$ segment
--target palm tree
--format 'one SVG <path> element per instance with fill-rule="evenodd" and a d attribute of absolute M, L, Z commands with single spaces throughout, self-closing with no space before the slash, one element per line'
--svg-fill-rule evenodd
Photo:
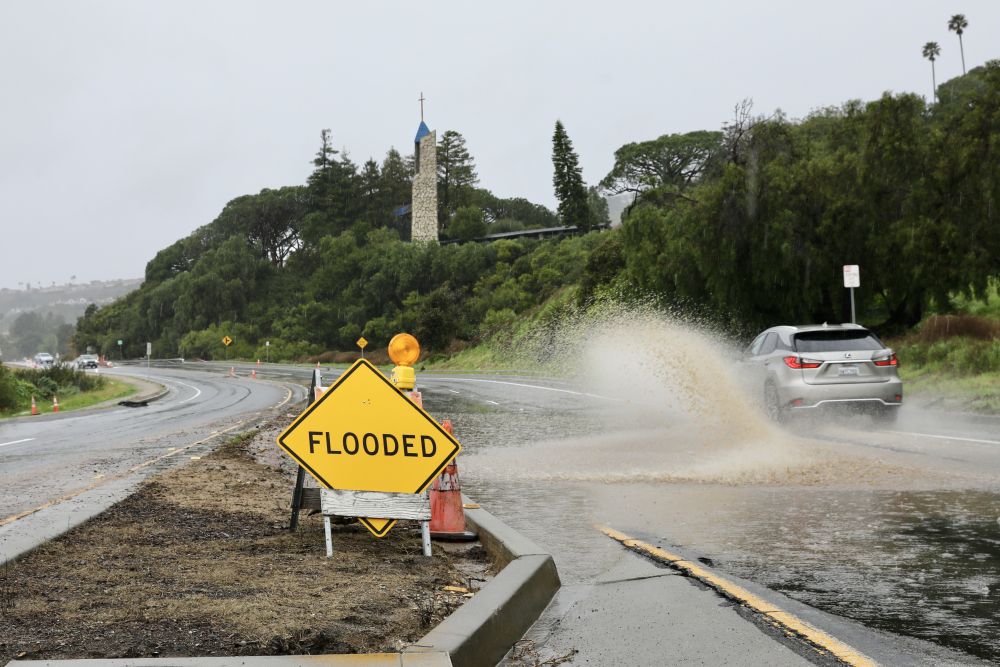
<path fill-rule="evenodd" d="M 940 46 L 934 41 L 925 43 L 922 50 L 923 57 L 927 58 L 931 61 L 932 67 L 932 79 L 934 98 L 935 102 L 937 100 L 936 89 L 936 81 L 935 60 L 940 54 Z"/>
<path fill-rule="evenodd" d="M 956 33 L 959 39 L 960 43 L 961 56 L 963 69 L 963 75 L 966 74 L 966 68 L 964 58 L 964 47 L 962 37 L 964 30 L 968 26 L 968 22 L 963 14 L 956 14 L 951 17 L 948 23 L 948 30 Z"/>

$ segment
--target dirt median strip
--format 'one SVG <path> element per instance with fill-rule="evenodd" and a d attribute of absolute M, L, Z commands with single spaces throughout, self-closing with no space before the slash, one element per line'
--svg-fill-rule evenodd
<path fill-rule="evenodd" d="M 79 561 L 80 555 L 72 547 L 96 527 L 92 522 L 77 530 L 85 534 L 62 544 L 56 543 L 53 553 L 43 553 L 40 563 L 30 559 L 18 564 L 32 575 L 24 579 L 8 568 L 0 577 L 0 591 L 29 591 L 41 587 L 44 599 L 19 608 L 17 596 L 1 596 L 6 603 L 0 605 L 0 655 L 16 658 L 10 665 L 39 665 L 38 661 L 27 659 L 49 657 L 38 649 L 14 651 L 4 624 L 13 615 L 9 612 L 46 613 L 48 603 L 57 601 L 56 609 L 62 609 L 67 603 L 66 582 L 73 577 L 60 577 L 61 572 L 79 572 L 81 564 L 93 580 L 82 597 L 96 596 L 87 607 L 108 607 L 100 598 L 110 593 L 117 607 L 127 609 L 134 605 L 114 594 L 116 590 L 136 575 L 122 573 L 114 575 L 109 562 L 126 563 L 128 572 L 138 572 L 147 579 L 170 576 L 177 580 L 173 587 L 177 589 L 186 577 L 174 570 L 199 572 L 194 588 L 171 600 L 157 601 L 157 591 L 146 582 L 139 594 L 142 601 L 144 623 L 157 616 L 159 606 L 172 607 L 171 612 L 151 625 L 149 633 L 121 631 L 121 619 L 107 617 L 96 624 L 73 625 L 78 635 L 94 635 L 90 650 L 114 651 L 114 645 L 136 654 L 144 649 L 154 656 L 164 652 L 148 645 L 156 637 L 161 639 L 175 629 L 183 631 L 193 619 L 191 607 L 202 607 L 218 597 L 225 598 L 225 590 L 216 590 L 216 596 L 205 580 L 214 578 L 216 586 L 233 588 L 248 585 L 246 581 L 235 582 L 240 577 L 254 581 L 252 576 L 213 577 L 206 573 L 224 556 L 213 549 L 198 558 L 198 563 L 189 567 L 171 556 L 168 541 L 184 530 L 162 510 L 165 504 L 178 503 L 189 510 L 205 509 L 205 495 L 217 496 L 199 475 L 183 474 L 188 467 L 170 474 L 187 479 L 187 484 L 177 489 L 159 488 L 158 483 L 147 484 L 143 491 L 117 506 L 111 511 L 129 516 L 141 506 L 153 503 L 144 510 L 151 524 L 155 515 L 160 524 L 151 536 L 134 524 L 129 531 L 115 530 L 113 552 L 104 554 L 93 563 Z M 357 664 L 359 660 L 341 660 L 350 657 L 367 660 L 362 664 L 420 666 L 428 667 L 453 664 L 458 667 L 497 663 L 541 614 L 559 588 L 559 579 L 552 557 L 537 545 L 473 503 L 466 511 L 469 526 L 479 534 L 488 557 L 501 571 L 468 599 L 460 592 L 467 587 L 449 585 L 435 586 L 434 597 L 450 599 L 451 605 L 441 608 L 445 619 L 422 637 L 399 647 L 404 652 L 387 654 L 370 653 L 359 656 L 324 655 L 320 656 L 254 656 L 244 653 L 247 646 L 236 641 L 236 656 L 189 658 L 136 657 L 116 659 L 109 656 L 94 660 L 92 651 L 87 659 L 72 658 L 67 661 L 49 659 L 40 664 L 101 665 L 217 667 L 221 665 L 323 665 Z M 231 632 L 228 641 L 218 641 L 222 623 L 209 620 L 207 629 L 201 621 L 188 631 L 197 650 L 199 643 L 208 643 L 212 652 L 230 646 L 238 634 Z M 296 541 L 296 563 L 302 560 L 303 552 L 321 552 L 318 525 L 295 536 L 283 532 L 282 539 Z M 338 556 L 353 536 L 361 538 L 370 549 L 387 544 L 389 540 L 373 540 L 357 529 L 348 526 L 340 528 L 337 536 Z M 205 458 L 200 461 L 219 470 L 234 469 L 232 451 L 222 451 Z M 166 541 L 158 545 L 167 552 L 156 557 L 167 561 L 166 574 L 146 558 L 145 549 L 157 540 L 156 534 Z M 34 633 L 49 634 L 61 624 L 57 613 L 46 615 L 48 625 L 39 624 Z M 217 526 L 209 518 L 194 519 L 196 524 L 207 520 L 203 541 L 218 535 Z M 437 553 L 433 559 L 412 558 L 414 554 L 409 554 L 410 564 L 426 564 L 440 558 Z M 229 569 L 241 572 L 252 572 L 252 568 L 236 562 Z M 63 642 L 52 658 L 74 651 Z M 434 610 L 418 605 L 416 610 L 425 618 Z M 214 521 L 226 523 L 235 535 L 239 528 L 218 516 Z M 242 475 L 236 473 L 232 485 L 241 485 Z M 407 539 L 402 530 L 394 534 L 396 539 Z M 300 635 L 296 640 L 300 645 L 309 638 Z M 263 593 L 256 589 L 247 596 L 259 596 Z M 103 569 L 110 573 L 105 577 L 96 574 Z M 156 493 L 149 499 L 150 485 Z M 231 510 L 236 506 L 231 503 L 223 510 Z M 415 533 L 408 538 L 416 543 L 417 537 Z M 318 616 L 312 612 L 305 616 L 314 619 Z M 253 524 L 251 515 L 243 523 Z M 20 619 L 31 627 L 31 619 Z M 314 625 L 324 625 L 321 621 L 310 621 Z M 385 616 L 388 610 L 382 609 L 378 613 Z M 106 528 L 117 526 L 113 520 Z M 256 468 L 250 474 L 261 474 Z M 257 539 L 269 539 L 265 534 Z M 185 627 L 170 628 L 179 624 Z M 219 614 L 225 616 L 225 608 Z"/>
<path fill-rule="evenodd" d="M 876 667 L 878 663 L 841 641 L 790 613 L 701 566 L 663 549 L 630 537 L 607 526 L 597 525 L 598 530 L 631 550 L 668 565 L 699 581 L 728 598 L 761 615 L 771 624 L 780 627 L 852 667 Z"/>
<path fill-rule="evenodd" d="M 481 549 L 457 553 L 436 548 L 434 558 L 423 558 L 418 528 L 401 524 L 387 537 L 377 541 L 356 524 L 335 527 L 335 558 L 326 559 L 320 517 L 305 517 L 298 533 L 286 531 L 291 483 L 286 473 L 256 461 L 248 451 L 250 437 L 231 441 L 212 454 L 146 481 L 134 495 L 79 527 L 0 569 L 0 660 L 105 659 L 142 659 L 171 656 L 262 656 L 307 653 L 397 652 L 416 640 L 468 599 L 460 590 L 475 591 L 487 565 Z M 269 432 L 255 436 L 267 441 Z"/>

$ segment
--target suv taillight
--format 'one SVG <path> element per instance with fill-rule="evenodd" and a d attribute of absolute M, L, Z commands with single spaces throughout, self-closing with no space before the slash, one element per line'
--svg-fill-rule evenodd
<path fill-rule="evenodd" d="M 794 356 L 787 356 L 783 358 L 784 363 L 790 368 L 795 369 L 812 369 L 820 367 L 823 363 L 819 361 Z"/>
<path fill-rule="evenodd" d="M 887 357 L 883 357 L 878 359 L 874 359 L 872 360 L 875 366 L 883 367 L 894 366 L 898 366 L 897 356 L 893 353 Z"/>

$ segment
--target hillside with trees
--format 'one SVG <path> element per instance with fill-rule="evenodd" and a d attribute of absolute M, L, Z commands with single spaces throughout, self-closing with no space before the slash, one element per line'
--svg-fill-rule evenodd
<path fill-rule="evenodd" d="M 981 295 L 1000 270 L 1000 61 L 992 61 L 938 87 L 936 102 L 906 92 L 817 110 L 802 119 L 756 114 L 747 100 L 721 128 L 636 140 L 617 149 L 610 173 L 588 188 L 567 129 L 557 121 L 551 144 L 557 212 L 519 198 L 499 198 L 480 185 L 474 161 L 459 132 L 443 132 L 439 142 L 439 220 L 443 236 L 464 242 L 435 245 L 409 245 L 406 214 L 413 161 L 394 150 L 359 167 L 334 149 L 325 130 L 307 183 L 265 190 L 230 201 L 215 220 L 163 250 L 148 263 L 143 288 L 108 306 L 90 308 L 78 324 L 74 345 L 111 353 L 118 338 L 126 341 L 126 355 L 138 356 L 150 339 L 158 356 L 219 357 L 221 336 L 232 335 L 237 355 L 255 359 L 269 340 L 272 359 L 299 359 L 331 350 L 351 350 L 360 334 L 381 346 L 397 331 L 410 330 L 433 352 L 450 352 L 495 335 L 508 336 L 524 317 L 583 309 L 606 298 L 651 300 L 744 333 L 778 322 L 847 321 L 849 310 L 841 280 L 842 264 L 860 264 L 863 286 L 857 293 L 859 319 L 885 333 L 906 331 L 930 312 L 947 312 L 956 297 Z M 524 239 L 471 242 L 487 233 L 564 225 L 578 228 L 579 234 L 551 240 Z M 629 196 L 621 227 L 608 230 L 607 195 Z"/>

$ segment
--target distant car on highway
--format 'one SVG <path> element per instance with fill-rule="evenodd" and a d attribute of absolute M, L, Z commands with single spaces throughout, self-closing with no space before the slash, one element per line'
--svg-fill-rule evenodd
<path fill-rule="evenodd" d="M 99 360 L 97 355 L 85 354 L 86 355 L 81 355 L 75 360 L 75 364 L 78 369 L 97 369 Z"/>
<path fill-rule="evenodd" d="M 53 366 L 55 362 L 54 358 L 51 354 L 44 352 L 36 354 L 33 359 L 35 364 L 43 368 L 48 368 Z"/>
<path fill-rule="evenodd" d="M 776 421 L 782 421 L 795 412 L 807 412 L 818 408 L 841 406 L 857 408 L 870 413 L 877 419 L 887 422 L 894 421 L 902 402 L 902 383 L 898 375 L 898 361 L 895 353 L 870 331 L 856 324 L 774 326 L 758 335 L 744 353 L 744 360 L 752 366 L 761 388 L 764 405 L 769 417 Z"/>

